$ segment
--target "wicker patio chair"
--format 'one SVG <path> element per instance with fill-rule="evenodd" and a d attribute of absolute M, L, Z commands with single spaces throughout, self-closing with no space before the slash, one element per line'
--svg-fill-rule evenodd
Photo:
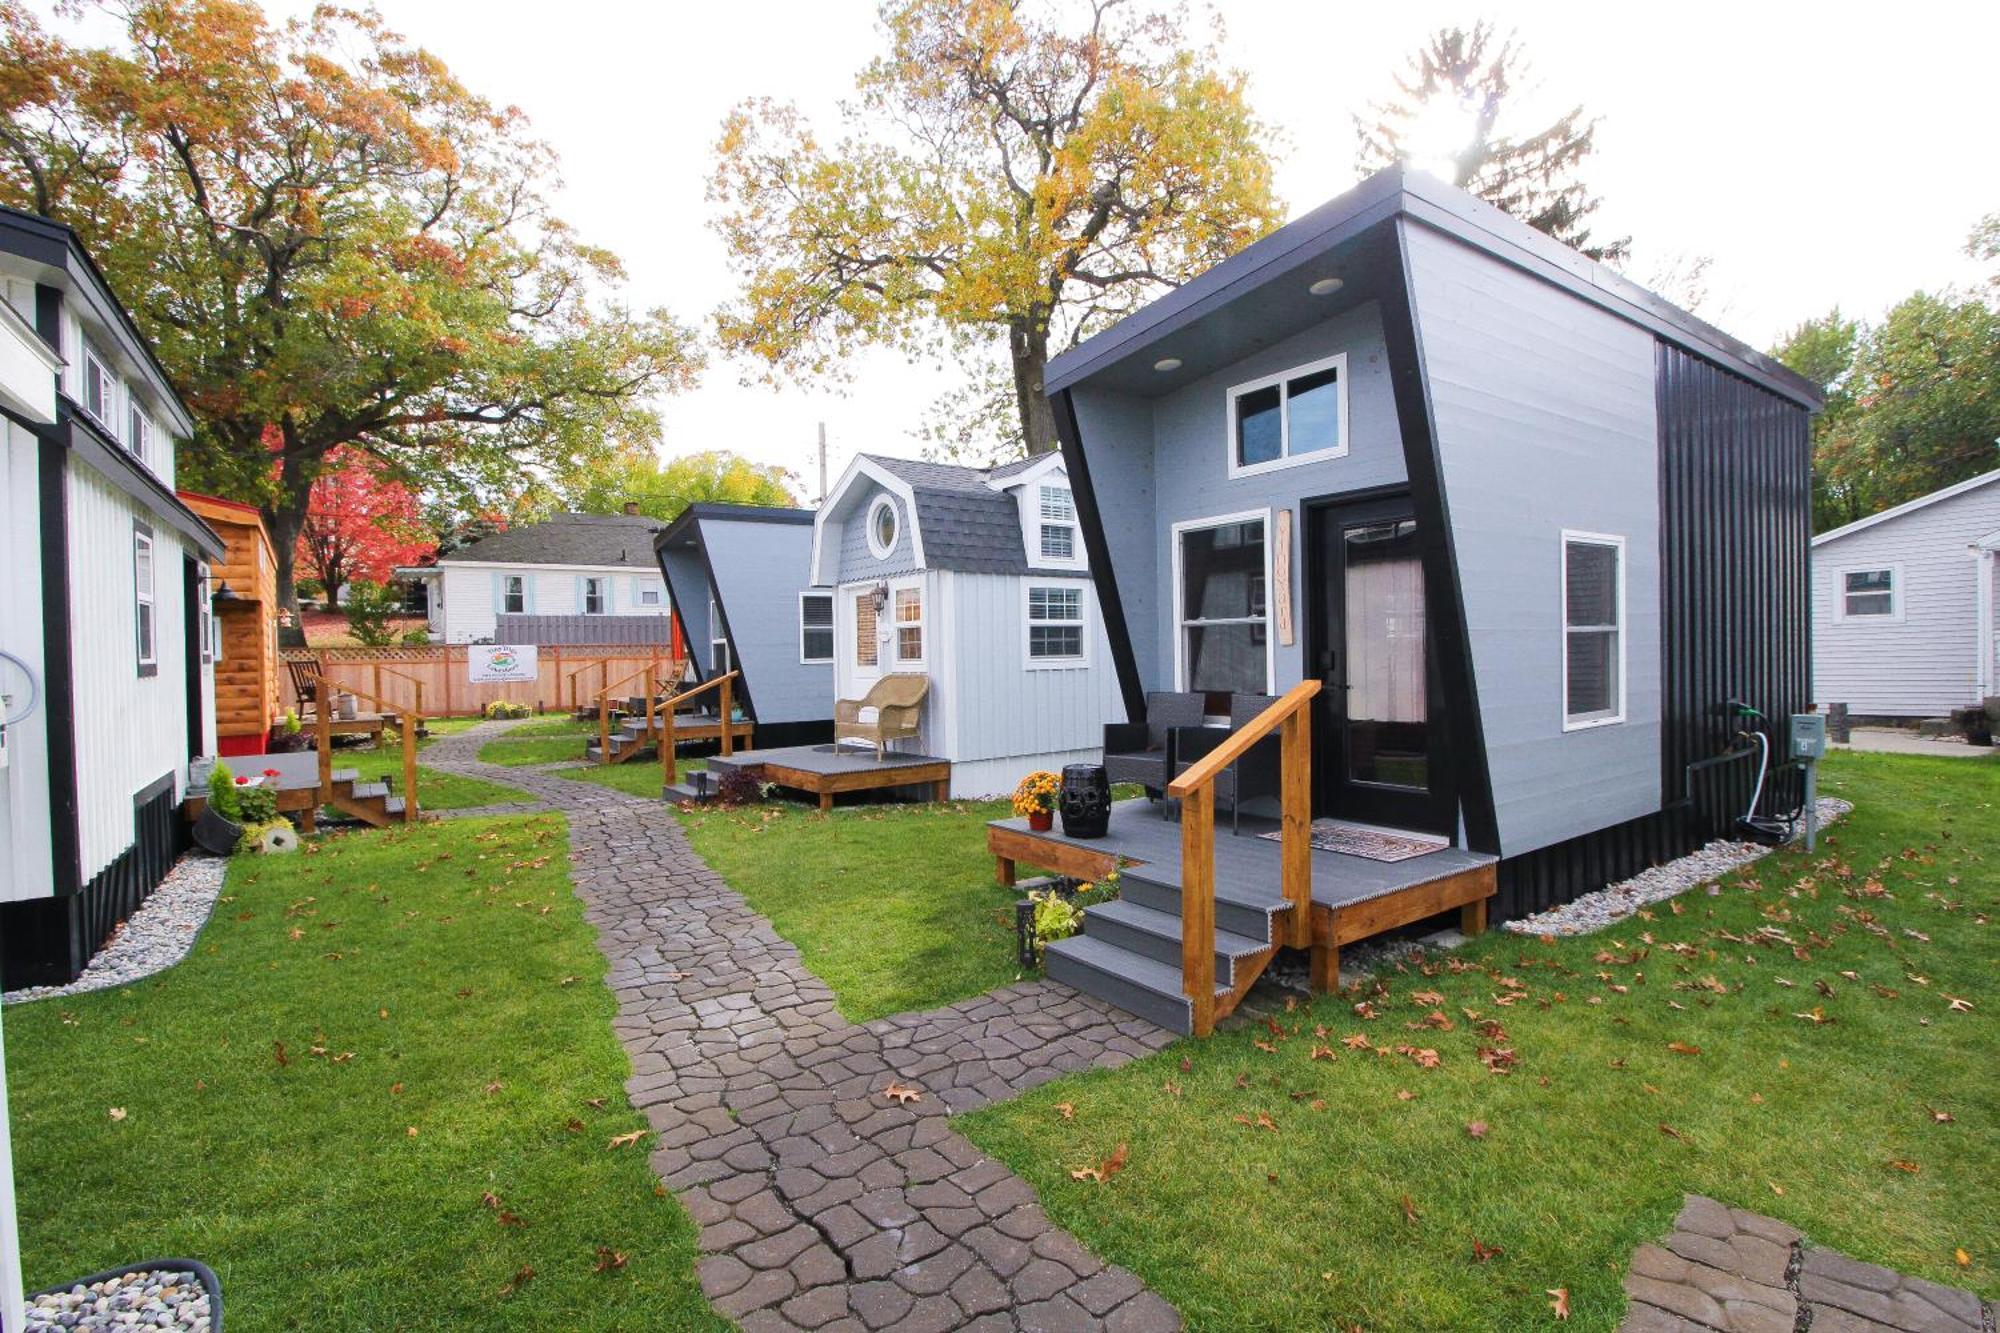
<path fill-rule="evenodd" d="M 1147 695 L 1146 717 L 1141 721 L 1107 724 L 1104 729 L 1104 766 L 1112 784 L 1128 783 L 1142 786 L 1152 800 L 1160 799 L 1175 770 L 1172 748 L 1174 729 L 1201 726 L 1204 712 L 1204 696 L 1199 693 L 1152 692 Z"/>
<path fill-rule="evenodd" d="M 861 700 L 837 700 L 834 732 L 836 745 L 844 739 L 861 739 L 874 742 L 878 761 L 884 758 L 889 740 L 916 736 L 919 732 L 921 706 L 929 687 L 928 676 L 902 672 L 879 678 Z M 864 721 L 863 713 L 873 709 L 873 717 Z"/>

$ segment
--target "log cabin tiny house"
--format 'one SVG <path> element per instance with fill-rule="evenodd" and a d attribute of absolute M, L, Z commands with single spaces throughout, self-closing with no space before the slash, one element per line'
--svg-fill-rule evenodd
<path fill-rule="evenodd" d="M 1687 851 L 1732 825 L 1758 790 L 1765 812 L 1797 799 L 1788 774 L 1764 782 L 1746 733 L 1760 727 L 1782 753 L 1784 719 L 1808 704 L 1809 418 L 1820 402 L 1814 387 L 1763 355 L 1472 196 L 1418 174 L 1391 168 L 1314 210 L 1053 360 L 1046 378 L 1120 692 L 1130 716 L 1144 717 L 1150 692 L 1205 695 L 1211 717 L 1245 694 L 1272 697 L 1268 734 L 1285 733 L 1284 857 L 1253 833 L 1184 827 L 1165 864 L 1129 877 L 1127 917 L 1061 964 L 1078 984 L 1200 1032 L 1229 999 L 1274 946 L 1312 944 L 1315 981 L 1330 981 L 1339 943 L 1462 902 L 1420 883 L 1447 859 L 1488 880 L 1477 914 L 1528 914 Z M 1382 867 L 1322 850 L 1319 820 L 1436 841 L 1441 850 Z M 1222 766 L 1203 761 L 1173 785 L 1193 812 Z M 993 834 L 1032 862 L 1013 829 Z"/>
<path fill-rule="evenodd" d="M 225 554 L 211 572 L 215 640 L 207 647 L 214 660 L 216 733 L 219 753 L 224 756 L 262 754 L 272 729 L 282 718 L 276 615 L 275 553 L 258 510 L 253 506 L 183 490 L 180 498 L 225 540 Z"/>

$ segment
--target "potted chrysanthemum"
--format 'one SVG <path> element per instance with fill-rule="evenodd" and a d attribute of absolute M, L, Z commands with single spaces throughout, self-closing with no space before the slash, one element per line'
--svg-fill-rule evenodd
<path fill-rule="evenodd" d="M 1026 817 L 1033 831 L 1049 831 L 1053 824 L 1053 815 L 1060 789 L 1060 779 L 1056 774 L 1046 771 L 1035 771 L 1023 778 L 1017 786 L 1012 797 L 1012 807 L 1016 815 Z"/>

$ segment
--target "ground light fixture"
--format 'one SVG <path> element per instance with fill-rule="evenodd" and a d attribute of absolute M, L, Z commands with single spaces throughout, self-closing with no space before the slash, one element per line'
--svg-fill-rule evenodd
<path fill-rule="evenodd" d="M 1166 373 L 1179 369 L 1183 363 L 1182 358 L 1171 356 L 1161 358 L 1154 363 L 1153 368 L 1156 372 Z"/>
<path fill-rule="evenodd" d="M 1344 279 L 1337 277 L 1329 276 L 1313 281 L 1308 288 L 1309 293 L 1314 296 L 1327 296 L 1339 292 L 1344 286 Z"/>

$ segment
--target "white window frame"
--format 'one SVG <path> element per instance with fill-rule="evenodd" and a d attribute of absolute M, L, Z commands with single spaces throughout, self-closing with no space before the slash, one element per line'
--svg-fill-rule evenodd
<path fill-rule="evenodd" d="M 1836 570 L 1833 590 L 1834 600 L 1834 618 L 1837 623 L 1850 624 L 1901 624 L 1904 620 L 1903 571 L 1899 563 L 1884 562 L 1849 566 Z M 1851 574 L 1887 572 L 1890 576 L 1890 610 L 1883 615 L 1851 614 L 1848 610 L 1847 576 Z"/>
<path fill-rule="evenodd" d="M 844 585 L 839 591 L 840 601 L 836 603 L 837 632 L 848 644 L 851 655 L 848 660 L 856 679 L 872 680 L 884 673 L 885 649 L 882 632 L 887 607 L 873 611 L 873 629 L 872 642 L 875 660 L 871 663 L 861 661 L 861 650 L 864 644 L 858 603 L 864 599 L 872 600 L 877 584 L 871 582 Z"/>
<path fill-rule="evenodd" d="M 836 593 L 829 590 L 803 590 L 798 594 L 799 664 L 804 665 L 825 665 L 835 662 L 838 651 L 839 636 L 836 623 L 838 606 Z M 829 620 L 825 626 L 807 626 L 805 618 L 805 607 L 808 599 L 824 599 Z M 823 632 L 829 636 L 829 652 L 823 657 L 808 656 L 805 644 L 808 630 Z"/>
<path fill-rule="evenodd" d="M 1173 524 L 1171 528 L 1171 567 L 1174 619 L 1173 626 L 1176 691 L 1188 691 L 1185 632 L 1190 622 L 1186 618 L 1183 560 L 1183 535 L 1188 532 L 1259 521 L 1264 531 L 1264 608 L 1266 675 L 1264 694 L 1274 694 L 1276 636 L 1270 621 L 1270 589 L 1273 576 L 1274 529 L 1272 508 L 1265 508 L 1189 520 Z M 1256 617 L 1239 620 L 1200 623 L 1253 623 Z"/>
<path fill-rule="evenodd" d="M 200 641 L 200 662 L 204 665 L 212 665 L 220 655 L 215 651 L 216 641 L 210 568 L 204 561 L 196 564 L 196 584 L 198 596 L 198 637 Z"/>
<path fill-rule="evenodd" d="M 157 599 L 159 548 L 152 531 L 144 525 L 135 523 L 133 529 L 133 568 L 135 652 L 138 673 L 143 676 L 157 675 L 159 661 L 159 626 Z M 145 577 L 142 582 L 140 557 L 143 550 L 145 558 L 144 571 Z"/>
<path fill-rule="evenodd" d="M 641 582 L 636 589 L 637 604 L 641 606 L 654 607 L 664 606 L 664 589 L 647 582 Z"/>
<path fill-rule="evenodd" d="M 888 602 L 884 610 L 889 622 L 888 650 L 887 654 L 891 667 L 883 669 L 901 670 L 908 667 L 925 665 L 930 644 L 928 629 L 928 597 L 924 581 L 921 577 L 890 582 Z M 897 598 L 899 593 L 908 590 L 917 593 L 919 615 L 915 621 L 903 622 L 898 616 Z M 902 654 L 901 630 L 912 627 L 918 630 L 921 651 L 917 657 L 907 657 Z M 883 654 L 878 645 L 878 665 Z M 881 619 L 878 615 L 878 644 Z"/>
<path fill-rule="evenodd" d="M 86 340 L 83 350 L 79 401 L 86 414 L 114 439 L 121 439 L 121 432 L 116 420 L 118 405 L 118 380 L 100 354 Z M 102 402 L 98 408 L 92 408 L 90 401 L 93 370 L 102 385 Z"/>
<path fill-rule="evenodd" d="M 1225 446 L 1228 477 L 1232 480 L 1346 456 L 1349 451 L 1349 410 L 1347 354 L 1343 352 L 1232 386 L 1226 392 L 1227 405 Z M 1283 385 L 1288 381 L 1328 369 L 1336 369 L 1338 435 L 1340 440 L 1336 446 L 1294 454 L 1291 449 L 1289 399 Z M 1281 451 L 1279 457 L 1265 462 L 1245 465 L 1238 461 L 1238 400 L 1242 396 L 1275 385 L 1280 386 Z"/>
<path fill-rule="evenodd" d="M 1084 560 L 1080 522 L 1076 507 L 1074 492 L 1066 477 L 1038 482 L 1033 486 L 1031 501 L 1026 507 L 1029 520 L 1028 549 L 1031 563 L 1039 567 L 1068 568 L 1082 567 Z M 1058 529 L 1068 531 L 1070 551 L 1068 555 L 1051 554 L 1044 546 L 1045 532 Z M 1067 517 L 1048 515 L 1050 491 L 1057 491 L 1067 496 Z"/>
<path fill-rule="evenodd" d="M 726 633 L 717 599 L 711 591 L 708 601 L 708 620 L 710 651 L 708 666 L 713 676 L 725 675 L 735 668 L 734 656 Z M 716 648 L 722 649 L 721 666 L 717 665 Z"/>
<path fill-rule="evenodd" d="M 135 399 L 129 399 L 127 407 L 127 438 L 125 442 L 129 451 L 140 461 L 147 461 L 152 448 L 153 430 L 151 420 L 140 403 Z"/>
<path fill-rule="evenodd" d="M 583 580 L 580 613 L 586 615 L 605 615 L 610 613 L 610 581 L 607 575 L 584 575 Z M 599 608 L 593 612 L 590 608 L 591 597 L 594 584 Z"/>
<path fill-rule="evenodd" d="M 865 535 L 870 551 L 877 559 L 885 560 L 892 557 L 901 534 L 901 515 L 896 507 L 894 497 L 888 494 L 881 494 L 870 505 L 866 514 Z M 895 523 L 888 545 L 881 544 L 877 536 L 877 516 L 886 507 Z"/>
<path fill-rule="evenodd" d="M 1625 723 L 1628 715 L 1628 687 L 1629 627 L 1627 615 L 1627 539 L 1620 535 L 1564 529 L 1561 534 L 1558 606 L 1561 629 L 1561 693 L 1559 703 L 1565 733 Z M 1614 547 L 1617 561 L 1615 588 L 1617 701 L 1615 713 L 1607 715 L 1572 715 L 1569 711 L 1569 662 L 1568 643 L 1572 628 L 1569 619 L 1568 594 L 1568 559 L 1572 543 Z M 1578 629 L 1596 629 L 1601 627 L 1582 626 Z"/>
<path fill-rule="evenodd" d="M 1024 667 L 1029 670 L 1069 670 L 1087 668 L 1091 665 L 1092 627 L 1091 584 L 1082 580 L 1035 578 L 1022 580 L 1022 653 Z M 1072 656 L 1036 656 L 1032 650 L 1033 628 L 1037 626 L 1077 626 L 1079 630 L 1079 654 Z M 1030 613 L 1034 590 L 1073 590 L 1077 593 L 1078 613 L 1075 620 L 1033 620 Z"/>
<path fill-rule="evenodd" d="M 527 614 L 527 574 L 508 574 L 502 573 L 502 581 L 500 614 Z M 519 611 L 511 608 L 509 604 L 517 594 L 510 584 L 519 584 L 518 594 L 520 603 Z"/>

